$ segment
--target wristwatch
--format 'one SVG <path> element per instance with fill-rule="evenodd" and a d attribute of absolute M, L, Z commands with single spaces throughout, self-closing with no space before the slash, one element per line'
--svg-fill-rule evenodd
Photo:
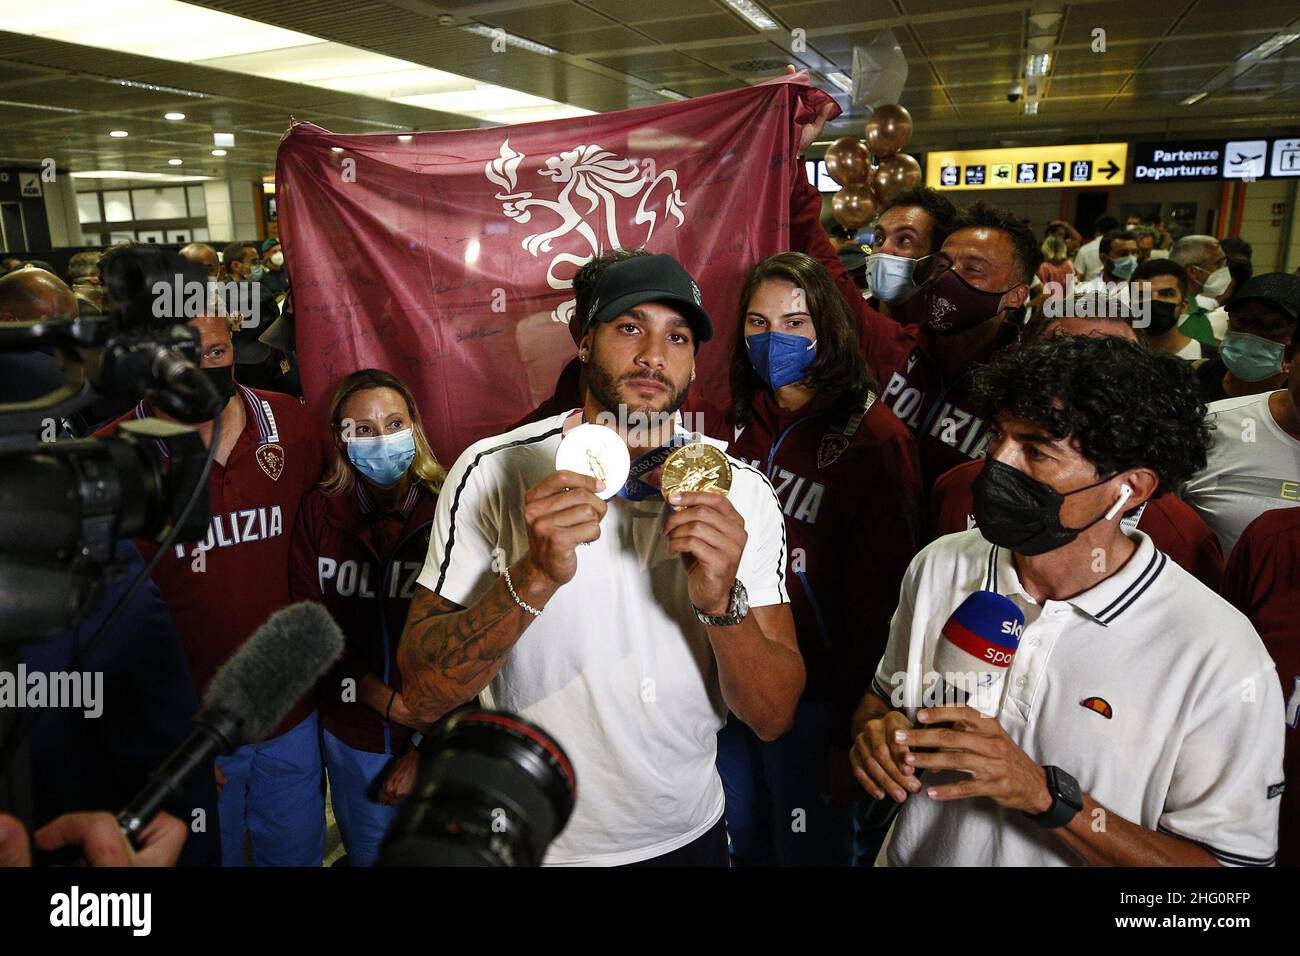
<path fill-rule="evenodd" d="M 1057 766 L 1044 766 L 1047 786 L 1053 800 L 1051 807 L 1042 814 L 1025 814 L 1045 828 L 1058 828 L 1067 825 L 1083 807 L 1082 793 L 1075 778 Z"/>
<path fill-rule="evenodd" d="M 740 580 L 736 578 L 731 591 L 731 599 L 727 612 L 723 615 L 708 615 L 693 605 L 694 610 L 699 621 L 708 626 L 733 626 L 739 624 L 748 614 L 749 608 L 747 592 Z"/>

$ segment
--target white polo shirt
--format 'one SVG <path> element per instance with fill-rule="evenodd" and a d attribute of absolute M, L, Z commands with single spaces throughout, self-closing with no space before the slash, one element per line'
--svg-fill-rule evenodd
<path fill-rule="evenodd" d="M 1102 267 L 1099 250 L 1101 237 L 1099 236 L 1080 246 L 1074 261 L 1074 268 L 1082 277 L 1084 281 L 1092 280 L 1100 274 Z"/>
<path fill-rule="evenodd" d="M 1036 604 L 1022 588 L 1008 550 L 990 545 L 976 529 L 939 538 L 915 557 L 905 577 L 887 648 L 872 685 L 887 701 L 897 675 L 908 717 L 914 719 L 943 624 L 966 596 L 979 589 L 1000 592 L 1021 607 L 1027 624 L 1007 675 L 999 723 L 1035 763 L 1062 767 L 1102 806 L 1136 824 L 1195 841 L 1228 865 L 1268 865 L 1276 856 L 1283 753 L 1283 704 L 1273 662 L 1247 619 L 1158 550 L 1141 531 L 1129 534 L 1139 547 L 1121 569 L 1074 599 Z M 922 793 L 909 796 L 881 853 L 890 865 L 993 866 L 1079 865 L 1081 861 L 1058 836 L 986 797 L 935 803 Z M 925 785 L 968 779 L 956 771 L 926 772 Z"/>
<path fill-rule="evenodd" d="M 577 575 L 557 591 L 523 635 L 482 695 L 485 706 L 516 712 L 551 733 L 572 759 L 577 778 L 577 800 L 573 815 L 544 858 L 547 865 L 621 865 L 665 854 L 703 835 L 722 817 L 724 794 L 715 766 L 717 734 L 727 713 L 706 628 L 695 616 L 680 555 L 667 553 L 667 539 L 659 535 L 669 510 L 660 498 L 635 501 L 611 498 L 598 541 L 579 548 Z M 475 604 L 500 575 L 493 569 L 493 549 L 500 547 L 509 565 L 528 551 L 524 493 L 552 473 L 566 412 L 474 444 L 462 454 L 448 476 L 435 513 L 427 561 L 418 583 L 463 607 Z M 778 499 L 764 474 L 728 455 L 734 480 L 728 498 L 743 518 L 748 537 L 738 574 L 753 607 L 789 602 L 785 587 L 785 526 Z"/>
<path fill-rule="evenodd" d="M 1300 441 L 1288 434 L 1277 424 L 1268 408 L 1269 393 L 1220 400 L 1208 406 L 1207 421 L 1213 429 L 1212 443 L 1207 454 L 1207 465 L 1185 484 L 1182 496 L 1201 516 L 1217 535 L 1224 556 L 1228 556 L 1249 523 L 1267 510 L 1300 505 Z"/>

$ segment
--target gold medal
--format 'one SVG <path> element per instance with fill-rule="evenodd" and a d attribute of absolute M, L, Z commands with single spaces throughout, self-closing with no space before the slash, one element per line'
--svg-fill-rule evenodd
<path fill-rule="evenodd" d="M 731 469 L 725 454 L 713 446 L 700 442 L 692 442 L 673 451 L 664 463 L 661 473 L 660 487 L 665 500 L 672 494 L 678 492 L 706 492 L 727 495 L 732 483 Z"/>

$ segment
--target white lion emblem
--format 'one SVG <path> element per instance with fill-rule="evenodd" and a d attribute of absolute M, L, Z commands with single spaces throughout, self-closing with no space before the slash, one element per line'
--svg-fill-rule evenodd
<path fill-rule="evenodd" d="M 494 197 L 501 202 L 504 215 L 522 224 L 529 223 L 538 207 L 555 214 L 559 221 L 547 231 L 530 234 L 520 244 L 531 255 L 540 259 L 543 253 L 551 253 L 553 242 L 574 233 L 586 242 L 578 245 L 582 252 L 559 251 L 552 256 L 546 275 L 550 288 L 558 290 L 572 288 L 571 279 L 559 279 L 554 272 L 561 263 L 579 267 L 601 251 L 628 246 L 619 235 L 619 200 L 640 199 L 632 219 L 633 226 L 646 228 L 632 237 L 638 247 L 644 247 L 660 222 L 660 213 L 646 207 L 657 194 L 663 198 L 663 213 L 684 225 L 683 200 L 674 170 L 664 170 L 656 176 L 652 159 L 640 164 L 633 159 L 621 158 L 597 145 L 581 145 L 548 158 L 538 173 L 562 187 L 554 199 L 536 198 L 531 190 L 516 192 L 518 167 L 525 157 L 512 149 L 507 138 L 502 144 L 499 157 L 485 165 L 485 177 L 502 189 Z M 553 310 L 552 320 L 568 323 L 575 305 L 572 297 Z"/>

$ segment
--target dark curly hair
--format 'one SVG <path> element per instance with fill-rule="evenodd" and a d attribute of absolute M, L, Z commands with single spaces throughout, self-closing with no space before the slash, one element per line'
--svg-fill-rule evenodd
<path fill-rule="evenodd" d="M 808 368 L 804 381 L 809 387 L 833 396 L 836 411 L 859 407 L 877 386 L 860 350 L 856 325 L 846 302 L 823 264 L 801 252 L 782 252 L 769 257 L 755 266 L 749 275 L 739 300 L 739 332 L 732 351 L 730 373 L 732 397 L 729 419 L 736 424 L 747 424 L 751 418 L 754 393 L 768 388 L 755 371 L 745 343 L 744 328 L 751 296 L 763 282 L 770 279 L 789 282 L 803 291 L 817 336 L 817 355 Z"/>
<path fill-rule="evenodd" d="M 1100 477 L 1136 467 L 1149 467 L 1160 477 L 1156 495 L 1179 488 L 1188 478 L 1205 466 L 1211 431 L 1205 421 L 1206 411 L 1191 364 L 1170 354 L 1149 351 L 1138 344 L 1112 336 L 1059 336 L 1002 356 L 980 371 L 976 378 L 976 401 L 988 422 L 1004 414 L 1040 426 L 1057 439 L 1073 437 Z"/>

